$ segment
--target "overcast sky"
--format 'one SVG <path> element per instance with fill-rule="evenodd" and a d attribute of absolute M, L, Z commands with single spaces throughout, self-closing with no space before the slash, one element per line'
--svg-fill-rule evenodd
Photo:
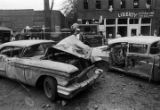
<path fill-rule="evenodd" d="M 45 0 L 0 0 L 0 9 L 31 9 L 38 10 L 42 10 L 44 9 L 44 5 L 43 1 Z M 55 1 L 54 4 L 54 8 L 52 9 L 58 10 L 60 9 L 64 0 L 53 0 Z M 50 0 L 51 3 L 52 0 Z"/>

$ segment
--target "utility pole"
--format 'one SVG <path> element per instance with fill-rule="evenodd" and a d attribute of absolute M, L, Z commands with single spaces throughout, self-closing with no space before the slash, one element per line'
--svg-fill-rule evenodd
<path fill-rule="evenodd" d="M 51 31 L 51 12 L 49 4 L 49 0 L 44 0 L 44 17 L 45 23 L 45 27 L 49 28 Z"/>

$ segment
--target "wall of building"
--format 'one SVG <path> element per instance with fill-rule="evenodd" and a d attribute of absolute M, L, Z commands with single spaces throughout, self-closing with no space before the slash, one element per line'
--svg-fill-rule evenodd
<path fill-rule="evenodd" d="M 24 28 L 27 26 L 41 26 L 45 25 L 44 12 L 45 11 L 35 11 L 32 9 L 29 9 L 25 10 L 0 10 L 0 26 L 2 26 L 10 28 L 14 30 L 15 31 L 19 32 Z M 56 17 L 52 20 L 52 24 L 51 25 L 53 30 L 54 26 L 58 26 L 63 28 L 65 24 L 65 20 L 64 20 L 65 18 L 63 14 L 59 11 L 52 11 L 52 13 L 51 17 L 55 16 Z"/>
<path fill-rule="evenodd" d="M 32 25 L 33 23 L 33 10 L 0 10 L 0 26 L 8 27 L 12 29 L 17 30 L 19 31 L 27 25 Z"/>
<path fill-rule="evenodd" d="M 115 24 L 112 25 L 117 25 L 113 28 L 115 28 L 114 34 L 116 34 L 118 32 L 118 28 L 123 26 L 127 27 L 127 35 L 131 34 L 128 32 L 133 29 L 131 28 L 137 27 L 138 31 L 138 34 L 141 34 L 142 30 L 146 30 L 141 28 L 148 28 L 149 34 L 148 31 L 146 35 L 154 35 L 154 32 L 157 31 L 157 33 L 160 33 L 160 20 L 159 22 L 160 16 L 160 0 L 152 0 L 152 3 L 150 8 L 147 8 L 146 5 L 146 1 L 148 0 L 139 0 L 139 6 L 138 8 L 134 8 L 133 5 L 133 1 L 135 0 L 125 0 L 126 4 L 126 7 L 123 9 L 121 9 L 121 5 L 120 4 L 121 0 L 113 0 L 114 4 L 112 12 L 111 10 L 110 12 L 109 7 L 108 0 L 101 0 L 101 9 L 96 9 L 96 0 L 88 0 L 89 8 L 84 10 L 83 3 L 84 0 L 79 0 L 78 15 L 78 22 L 83 23 L 85 23 L 82 21 L 92 21 L 96 20 L 98 21 L 102 15 L 103 20 L 113 19 L 115 20 Z M 117 22 L 121 19 L 127 19 L 128 24 L 120 24 Z M 106 32 L 108 28 L 106 27 L 111 27 L 113 26 L 106 24 L 105 21 L 102 25 L 107 28 L 105 30 Z M 146 18 L 151 19 L 149 23 L 143 23 L 143 20 Z M 132 19 L 137 21 L 138 22 L 134 24 L 130 23 L 131 21 L 132 23 Z M 106 33 L 107 35 L 107 32 Z"/>
<path fill-rule="evenodd" d="M 95 10 L 96 9 L 95 6 L 96 0 L 88 0 L 89 8 L 90 9 L 84 9 L 83 6 L 83 0 L 79 0 L 78 3 L 78 9 L 82 11 L 87 10 Z M 109 7 L 108 0 L 101 0 L 102 10 L 107 10 Z M 120 1 L 122 0 L 113 0 L 114 4 L 114 10 L 118 10 L 121 9 L 120 6 Z M 124 9 L 133 9 L 133 0 L 126 0 L 126 8 Z M 146 0 L 139 0 L 139 8 L 137 9 L 145 9 L 146 7 Z M 155 5 L 160 8 L 160 0 L 152 0 L 152 4 Z"/>

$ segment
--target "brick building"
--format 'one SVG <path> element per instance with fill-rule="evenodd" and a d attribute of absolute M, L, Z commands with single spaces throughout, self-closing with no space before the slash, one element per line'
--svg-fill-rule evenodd
<path fill-rule="evenodd" d="M 45 25 L 44 15 L 44 11 L 35 11 L 32 9 L 27 9 L 25 10 L 0 10 L 0 26 L 2 26 L 10 28 L 14 31 L 20 32 L 21 30 L 27 26 L 41 26 Z M 65 25 L 65 18 L 63 14 L 59 11 L 58 11 L 55 10 L 51 12 L 51 22 L 52 20 L 51 25 L 53 31 L 53 28 L 55 28 L 54 30 L 58 31 L 60 29 L 64 27 L 65 27 L 66 23 Z"/>
<path fill-rule="evenodd" d="M 160 35 L 160 0 L 79 0 L 78 7 L 78 22 L 84 24 L 86 23 L 93 24 L 101 21 L 100 26 L 101 31 L 103 31 L 106 36 L 110 35 L 114 38 L 118 32 L 121 36 L 140 35 L 140 34 L 145 35 L 153 35 L 155 34 Z"/>

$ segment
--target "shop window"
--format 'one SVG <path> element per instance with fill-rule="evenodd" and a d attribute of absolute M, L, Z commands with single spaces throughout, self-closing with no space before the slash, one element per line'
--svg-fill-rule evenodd
<path fill-rule="evenodd" d="M 141 20 L 142 24 L 147 24 L 151 23 L 151 19 L 149 18 L 142 18 L 142 22 Z"/>
<path fill-rule="evenodd" d="M 101 9 L 101 0 L 96 0 L 96 9 Z"/>
<path fill-rule="evenodd" d="M 83 3 L 84 9 L 88 9 L 88 0 L 84 0 Z"/>
<path fill-rule="evenodd" d="M 125 0 L 121 0 L 120 3 L 121 9 L 127 8 L 126 7 L 126 1 Z"/>
<path fill-rule="evenodd" d="M 111 24 L 115 24 L 115 19 L 106 19 L 106 24 L 113 25 Z"/>
<path fill-rule="evenodd" d="M 108 0 L 109 8 L 112 7 L 112 9 L 114 5 L 113 0 Z"/>
<path fill-rule="evenodd" d="M 141 26 L 141 34 L 144 35 L 150 35 L 150 26 Z"/>
<path fill-rule="evenodd" d="M 133 0 L 133 8 L 139 8 L 139 0 Z"/>
<path fill-rule="evenodd" d="M 122 37 L 127 36 L 127 26 L 118 26 L 118 30 L 117 34 L 120 34 Z"/>
<path fill-rule="evenodd" d="M 132 24 L 138 24 L 138 21 L 140 20 L 136 19 L 130 19 L 129 23 Z"/>
<path fill-rule="evenodd" d="M 109 38 L 115 38 L 115 27 L 106 27 L 106 37 Z"/>
<path fill-rule="evenodd" d="M 127 19 L 118 19 L 118 24 L 127 24 Z"/>

